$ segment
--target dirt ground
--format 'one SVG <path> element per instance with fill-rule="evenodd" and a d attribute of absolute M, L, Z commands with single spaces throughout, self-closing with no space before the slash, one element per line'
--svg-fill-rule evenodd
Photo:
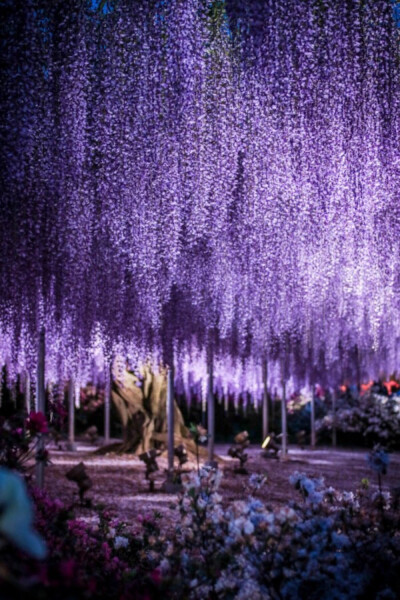
<path fill-rule="evenodd" d="M 155 481 L 155 492 L 150 493 L 144 476 L 145 466 L 138 458 L 130 455 L 118 456 L 110 453 L 104 456 L 95 455 L 96 446 L 78 440 L 76 453 L 49 448 L 51 463 L 45 470 L 45 488 L 52 497 L 58 497 L 66 504 L 78 504 L 77 488 L 76 483 L 66 480 L 65 473 L 82 460 L 94 485 L 87 495 L 92 501 L 92 508 L 77 507 L 77 514 L 89 520 L 96 514 L 99 504 L 110 510 L 117 518 L 133 524 L 139 515 L 152 514 L 155 510 L 162 514 L 161 525 L 167 527 L 176 521 L 178 514 L 171 506 L 178 496 L 162 492 L 160 488 L 165 479 L 166 457 L 162 456 L 158 459 L 159 469 Z M 363 478 L 368 477 L 372 486 L 377 486 L 376 474 L 368 467 L 365 450 L 334 449 L 326 447 L 317 449 L 289 447 L 288 459 L 284 461 L 262 457 L 260 447 L 251 445 L 248 449 L 249 458 L 246 466 L 249 473 L 267 474 L 267 483 L 260 491 L 253 493 L 273 508 L 284 504 L 291 499 L 299 499 L 298 494 L 289 482 L 290 475 L 297 470 L 312 476 L 323 476 L 327 484 L 341 490 L 355 490 Z M 223 471 L 223 476 L 220 491 L 225 502 L 245 498 L 249 495 L 248 476 L 235 474 L 234 469 L 238 462 L 227 455 L 229 445 L 216 445 L 215 451 L 220 458 L 219 464 Z M 400 452 L 390 455 L 388 473 L 383 479 L 384 489 L 391 489 L 400 486 Z M 189 468 L 196 468 L 195 463 L 189 462 Z"/>

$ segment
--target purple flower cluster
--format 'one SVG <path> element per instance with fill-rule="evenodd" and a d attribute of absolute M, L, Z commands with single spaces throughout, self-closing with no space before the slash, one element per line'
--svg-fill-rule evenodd
<path fill-rule="evenodd" d="M 210 2 L 206 0 L 155 2 L 120 0 L 110 10 L 97 12 L 82 0 L 7 3 L 1 8 L 0 133 L 1 186 L 0 215 L 0 362 L 9 364 L 10 378 L 25 368 L 34 377 L 38 331 L 46 327 L 48 376 L 56 379 L 74 374 L 77 382 L 87 379 L 93 359 L 104 365 L 117 350 L 133 358 L 154 353 L 168 363 L 173 347 L 178 354 L 193 348 L 213 347 L 214 355 L 287 361 L 286 368 L 298 381 L 317 376 L 328 381 L 383 369 L 393 372 L 398 349 L 399 311 L 400 167 L 400 73 L 398 43 L 390 0 L 309 1 L 287 0 Z"/>

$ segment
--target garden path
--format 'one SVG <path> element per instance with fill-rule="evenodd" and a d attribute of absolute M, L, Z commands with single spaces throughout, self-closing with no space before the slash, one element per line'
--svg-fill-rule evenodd
<path fill-rule="evenodd" d="M 77 514 L 90 520 L 96 514 L 98 505 L 102 505 L 113 512 L 118 518 L 133 524 L 139 516 L 159 511 L 166 528 L 175 523 L 178 517 L 176 509 L 172 508 L 177 496 L 159 491 L 165 476 L 164 470 L 167 466 L 167 459 L 163 455 L 157 460 L 160 468 L 155 481 L 156 493 L 149 493 L 147 484 L 144 478 L 144 465 L 137 457 L 128 455 L 121 456 L 113 455 L 100 456 L 92 454 L 96 447 L 84 442 L 78 442 L 76 453 L 50 449 L 52 463 L 46 470 L 45 487 L 51 496 L 58 497 L 67 504 L 77 503 L 76 485 L 65 478 L 65 473 L 75 464 L 83 460 L 94 485 L 87 495 L 92 501 L 93 508 L 78 508 Z M 260 498 L 273 508 L 286 504 L 291 499 L 299 499 L 298 494 L 289 482 L 290 475 L 296 471 L 303 472 L 312 477 L 324 477 L 327 484 L 341 490 L 353 491 L 360 485 L 362 478 L 368 478 L 371 486 L 377 487 L 377 475 L 369 468 L 366 458 L 368 449 L 334 449 L 326 447 L 313 450 L 309 448 L 289 447 L 289 455 L 287 461 L 280 461 L 273 458 L 266 459 L 261 456 L 261 449 L 257 446 L 253 445 L 248 448 L 249 459 L 247 464 L 249 473 L 261 473 L 267 475 L 268 481 L 264 487 L 253 495 Z M 237 461 L 227 456 L 229 445 L 216 445 L 216 452 L 221 458 L 220 465 L 224 472 L 221 485 L 221 493 L 225 502 L 245 498 L 250 493 L 247 476 L 234 474 L 234 468 Z M 390 454 L 390 462 L 387 475 L 383 479 L 383 489 L 392 489 L 400 486 L 400 452 Z M 196 468 L 195 463 L 189 463 L 189 468 Z"/>

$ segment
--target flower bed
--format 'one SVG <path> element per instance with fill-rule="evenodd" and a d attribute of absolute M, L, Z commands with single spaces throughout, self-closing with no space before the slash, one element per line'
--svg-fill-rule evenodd
<path fill-rule="evenodd" d="M 346 438 L 353 444 L 358 440 L 371 447 L 378 442 L 388 447 L 399 447 L 400 441 L 400 396 L 394 396 L 389 397 L 373 394 L 369 394 L 352 400 L 339 400 L 335 416 L 332 412 L 316 422 L 317 431 L 321 434 L 332 430 L 334 423 L 344 442 Z"/>
<path fill-rule="evenodd" d="M 301 473 L 291 475 L 291 483 L 299 492 L 299 499 L 275 510 L 254 496 L 265 483 L 265 476 L 253 474 L 247 483 L 251 496 L 225 505 L 218 491 L 222 472 L 204 468 L 200 472 L 187 475 L 176 505 L 181 518 L 167 535 L 160 531 L 157 515 L 145 515 L 128 524 L 115 519 L 110 512 L 99 509 L 96 517 L 75 519 L 73 508 L 32 489 L 36 513 L 36 529 L 46 542 L 48 555 L 41 560 L 29 556 L 9 540 L 0 550 L 1 576 L 3 580 L 4 598 L 12 598 L 21 591 L 34 599 L 61 598 L 111 598 L 120 600 L 162 598 L 297 599 L 349 599 L 366 598 L 395 599 L 400 593 L 397 574 L 400 563 L 400 513 L 397 499 L 381 489 L 377 491 L 364 479 L 357 492 L 340 492 L 325 485 L 322 478 L 311 478 Z M 369 465 L 382 476 L 387 466 L 386 455 L 378 451 L 370 456 Z"/>

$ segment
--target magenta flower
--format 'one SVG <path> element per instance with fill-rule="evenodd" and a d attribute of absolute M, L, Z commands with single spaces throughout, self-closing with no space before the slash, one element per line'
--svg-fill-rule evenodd
<path fill-rule="evenodd" d="M 157 585 L 159 585 L 161 582 L 161 569 L 158 567 L 157 566 L 150 574 L 150 576 L 153 582 Z"/>
<path fill-rule="evenodd" d="M 60 566 L 60 573 L 66 580 L 71 581 L 73 580 L 75 572 L 76 566 L 75 560 L 73 559 L 66 559 L 61 561 Z"/>
<path fill-rule="evenodd" d="M 48 426 L 47 421 L 45 416 L 41 411 L 37 412 L 31 411 L 26 423 L 27 429 L 33 434 L 43 433 L 42 434 L 48 433 Z"/>

